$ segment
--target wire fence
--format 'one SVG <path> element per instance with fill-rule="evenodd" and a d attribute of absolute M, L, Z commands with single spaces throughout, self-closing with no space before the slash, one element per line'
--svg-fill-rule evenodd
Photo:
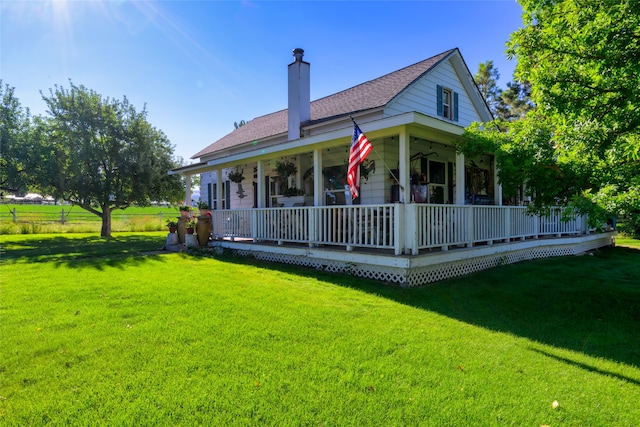
<path fill-rule="evenodd" d="M 67 208 L 61 208 L 58 212 L 46 211 L 38 211 L 20 210 L 16 208 L 4 212 L 0 212 L 0 221 L 25 222 L 56 223 L 86 222 L 93 221 L 101 221 L 100 217 L 87 211 L 81 210 L 75 210 Z M 168 218 L 176 217 L 175 213 L 159 212 L 155 214 L 147 213 L 128 213 L 115 210 L 112 214 L 112 219 L 117 220 L 128 220 L 136 218 L 151 220 L 155 219 L 162 221 Z"/>
<path fill-rule="evenodd" d="M 0 209 L 0 234 L 23 233 L 41 233 L 67 231 L 93 231 L 100 228 L 102 221 L 101 217 L 74 206 L 50 206 L 45 209 L 40 209 L 31 205 Z M 114 210 L 111 216 L 112 230 L 117 231 L 158 231 L 166 229 L 166 219 L 175 219 L 180 214 L 176 211 L 168 210 L 154 212 L 127 212 L 127 210 Z"/>

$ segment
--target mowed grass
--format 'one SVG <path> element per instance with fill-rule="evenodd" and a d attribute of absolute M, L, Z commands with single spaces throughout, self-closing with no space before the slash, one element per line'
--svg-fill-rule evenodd
<path fill-rule="evenodd" d="M 217 258 L 152 252 L 163 244 L 164 233 L 120 234 L 109 240 L 83 235 L 20 235 L 0 237 L 3 249 L 0 281 L 0 425 L 277 425 L 378 426 L 422 425 L 475 426 L 636 426 L 640 417 L 640 248 L 636 239 L 622 242 L 628 247 L 605 248 L 590 256 L 550 259 L 511 265 L 417 289 L 401 289 L 357 278 L 230 257 Z"/>

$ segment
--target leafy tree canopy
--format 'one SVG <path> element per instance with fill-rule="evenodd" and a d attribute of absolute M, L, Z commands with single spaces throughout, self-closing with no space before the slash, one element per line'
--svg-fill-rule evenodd
<path fill-rule="evenodd" d="M 600 155 L 613 146 L 621 135 L 638 135 L 640 122 L 640 2 L 633 0 L 612 1 L 598 0 L 587 2 L 576 0 L 522 0 L 524 27 L 513 34 L 509 43 L 508 53 L 518 59 L 516 71 L 518 78 L 532 84 L 532 100 L 548 114 L 556 116 L 555 125 L 564 132 L 569 132 L 567 141 L 571 146 L 576 136 L 580 135 L 589 148 L 597 150 Z"/>
<path fill-rule="evenodd" d="M 28 134 L 30 119 L 28 110 L 23 109 L 19 101 L 14 94 L 14 88 L 7 84 L 3 86 L 1 79 L 0 82 L 0 192 L 23 193 L 28 190 L 28 177 L 26 173 L 22 153 L 25 141 Z"/>
<path fill-rule="evenodd" d="M 487 103 L 492 114 L 496 115 L 498 107 L 500 104 L 500 89 L 497 83 L 500 77 L 498 69 L 494 65 L 492 60 L 489 60 L 484 63 L 480 63 L 477 72 L 474 77 L 474 80 L 477 86 Z"/>
<path fill-rule="evenodd" d="M 183 195 L 183 186 L 178 176 L 168 176 L 167 171 L 177 166 L 173 156 L 173 148 L 165 135 L 146 121 L 147 110 L 137 111 L 125 97 L 122 101 L 106 98 L 87 88 L 70 83 L 69 89 L 57 86 L 51 90 L 49 96 L 42 95 L 48 107 L 49 117 L 35 119 L 29 151 L 30 170 L 42 191 L 69 202 L 97 215 L 102 218 L 101 236 L 108 237 L 111 233 L 111 210 L 123 209 L 133 204 L 145 205 L 152 200 L 179 200 Z"/>
<path fill-rule="evenodd" d="M 531 92 L 531 85 L 528 83 L 515 80 L 514 81 L 507 83 L 507 88 L 501 92 L 500 98 L 500 102 L 495 111 L 494 116 L 506 121 L 511 121 L 523 118 L 527 112 L 534 108 L 534 105 L 530 98 Z"/>
<path fill-rule="evenodd" d="M 523 27 L 512 35 L 508 45 L 508 54 L 517 59 L 516 78 L 531 85 L 531 100 L 537 107 L 518 121 L 503 121 L 469 128 L 459 148 L 465 153 L 490 148 L 496 150 L 505 185 L 524 184 L 538 205 L 563 204 L 589 214 L 595 224 L 612 215 L 623 215 L 640 232 L 640 2 L 633 0 L 584 2 L 577 0 L 520 0 L 523 10 Z"/>

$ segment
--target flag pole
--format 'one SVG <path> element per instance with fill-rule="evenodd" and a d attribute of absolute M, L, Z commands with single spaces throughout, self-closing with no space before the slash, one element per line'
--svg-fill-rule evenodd
<path fill-rule="evenodd" d="M 404 192 L 404 188 L 403 186 L 400 182 L 399 180 L 393 172 L 393 170 L 388 167 L 384 161 L 382 157 L 377 151 L 374 145 L 372 143 L 373 150 L 379 158 L 379 160 L 383 162 L 383 166 L 388 170 L 391 176 L 399 186 L 402 192 L 403 190 Z M 349 116 L 352 121 L 354 125 L 359 127 L 356 122 L 352 116 L 353 115 L 349 115 Z"/>

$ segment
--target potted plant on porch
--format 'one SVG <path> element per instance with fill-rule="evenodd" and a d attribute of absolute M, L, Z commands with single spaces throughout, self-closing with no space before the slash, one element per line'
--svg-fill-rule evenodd
<path fill-rule="evenodd" d="M 197 206 L 200 211 L 200 216 L 211 216 L 210 208 L 208 204 L 205 202 L 201 200 L 200 199 L 197 203 Z"/>
<path fill-rule="evenodd" d="M 188 222 L 186 223 L 185 228 L 185 244 L 187 248 L 197 248 L 199 245 L 197 235 L 194 234 L 196 227 L 196 221 L 194 218 L 190 218 Z"/>
<path fill-rule="evenodd" d="M 281 162 L 277 161 L 275 171 L 277 176 L 273 177 L 278 186 L 277 190 L 277 194 L 282 195 L 286 195 L 286 191 L 289 187 L 289 177 L 293 175 L 297 172 L 297 168 L 295 164 L 287 159 Z"/>
<path fill-rule="evenodd" d="M 192 207 L 187 205 L 183 205 L 179 207 L 179 210 L 182 217 L 189 217 L 192 210 Z"/>
<path fill-rule="evenodd" d="M 178 224 L 177 221 L 171 219 L 167 219 L 166 222 L 167 227 L 169 228 L 169 232 L 172 233 L 176 233 L 177 231 Z"/>
<path fill-rule="evenodd" d="M 194 219 L 190 219 L 186 224 L 185 230 L 186 228 L 186 234 L 194 234 L 196 226 L 196 222 Z"/>
<path fill-rule="evenodd" d="M 295 187 L 290 187 L 283 191 L 283 196 L 288 197 L 303 196 L 304 194 L 303 190 L 299 189 L 298 188 L 294 186 Z"/>

